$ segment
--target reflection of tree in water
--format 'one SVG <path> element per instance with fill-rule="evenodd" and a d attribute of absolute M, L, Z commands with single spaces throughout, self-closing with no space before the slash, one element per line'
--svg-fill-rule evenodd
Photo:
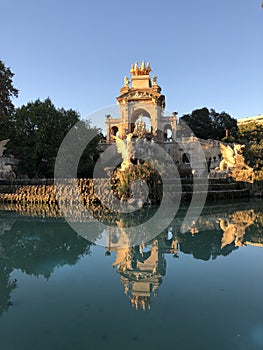
<path fill-rule="evenodd" d="M 10 275 L 14 269 L 19 269 L 27 274 L 37 276 L 43 276 L 48 279 L 55 268 L 68 264 L 72 265 L 76 264 L 80 257 L 90 253 L 90 247 L 91 243 L 79 236 L 64 222 L 31 220 L 16 221 L 11 229 L 0 236 L 0 244 L 2 248 L 2 255 L 0 259 L 0 316 L 11 304 L 10 299 L 10 295 L 13 289 L 16 288 L 16 281 L 11 279 Z"/>
<path fill-rule="evenodd" d="M 89 253 L 90 243 L 79 236 L 65 223 L 56 223 L 47 221 L 41 222 L 35 220 L 29 223 L 25 221 L 16 222 L 10 232 L 2 237 L 2 245 L 8 258 L 10 264 L 13 268 L 17 268 L 28 274 L 37 276 L 42 275 L 49 278 L 54 269 L 65 264 L 74 265 L 78 260 L 80 256 Z"/>
<path fill-rule="evenodd" d="M 249 244 L 263 247 L 263 214 L 259 215 L 261 214 L 257 213 L 254 221 L 253 225 L 247 228 L 244 237 L 244 241 L 246 245 Z"/>
<path fill-rule="evenodd" d="M 3 312 L 7 310 L 10 305 L 12 305 L 10 298 L 12 290 L 16 288 L 17 284 L 16 280 L 11 278 L 10 275 L 13 269 L 8 266 L 6 266 L 6 262 L 2 259 L 0 257 L 0 316 L 1 316 Z"/>
<path fill-rule="evenodd" d="M 233 243 L 230 244 L 223 248 L 221 246 L 222 234 L 217 231 L 202 231 L 197 234 L 193 235 L 189 232 L 183 234 L 179 234 L 178 238 L 180 246 L 180 251 L 186 254 L 191 254 L 194 258 L 199 259 L 206 261 L 211 258 L 215 260 L 217 256 L 223 255 L 221 256 L 226 256 L 230 254 L 233 250 L 237 249 Z"/>

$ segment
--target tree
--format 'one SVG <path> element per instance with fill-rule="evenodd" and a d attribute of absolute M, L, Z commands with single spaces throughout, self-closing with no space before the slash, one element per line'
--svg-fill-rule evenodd
<path fill-rule="evenodd" d="M 248 122 L 250 123 L 240 124 L 238 128 L 237 141 L 240 143 L 246 144 L 246 145 L 251 143 L 254 142 L 260 142 L 263 138 L 263 125 L 258 123 L 252 122 Z"/>
<path fill-rule="evenodd" d="M 94 167 L 99 157 L 98 145 L 101 140 L 103 139 L 103 135 L 100 128 L 99 130 L 97 127 L 96 132 L 97 130 L 97 136 L 90 141 L 81 156 L 78 167 L 78 172 L 77 176 L 80 178 L 93 178 L 93 173 Z M 90 121 L 86 122 L 86 128 L 90 128 Z"/>
<path fill-rule="evenodd" d="M 259 141 L 261 142 L 254 142 L 247 146 L 244 153 L 246 161 L 249 162 L 247 163 L 255 169 L 253 170 L 262 170 L 263 168 L 263 140 Z"/>
<path fill-rule="evenodd" d="M 263 169 L 263 125 L 255 122 L 251 122 L 249 123 L 241 124 L 238 128 L 238 133 L 236 138 L 236 142 L 246 145 L 245 151 L 244 152 L 245 158 L 249 165 L 252 166 L 255 170 L 259 170 Z"/>
<path fill-rule="evenodd" d="M 15 74 L 11 72 L 10 68 L 5 67 L 4 63 L 0 60 L 0 117 L 7 116 L 14 111 L 14 106 L 11 100 L 12 97 L 18 97 L 18 91 L 13 85 L 12 79 L 14 75 Z"/>
<path fill-rule="evenodd" d="M 179 130 L 181 129 L 178 136 L 190 136 L 186 129 L 183 125 L 186 123 L 189 127 L 194 135 L 199 138 L 205 139 L 226 140 L 227 129 L 228 131 L 228 135 L 227 139 L 230 141 L 236 135 L 237 129 L 237 121 L 225 112 L 218 113 L 213 109 L 208 110 L 208 108 L 204 107 L 205 108 L 193 110 L 191 114 L 187 114 L 182 116 L 179 121 Z"/>
<path fill-rule="evenodd" d="M 15 112 L 12 119 L 13 133 L 10 143 L 9 151 L 20 159 L 19 166 L 17 170 L 18 175 L 27 175 L 30 177 L 48 177 L 52 178 L 54 175 L 54 166 L 58 150 L 62 141 L 67 133 L 80 119 L 79 113 L 73 110 L 57 109 L 48 97 L 44 102 L 37 100 L 19 108 Z M 86 166 L 86 170 L 91 166 L 90 161 Z M 89 150 L 87 152 L 90 157 Z M 88 123 L 86 126 L 89 127 Z"/>
<path fill-rule="evenodd" d="M 10 117 L 15 109 L 11 99 L 14 97 L 18 97 L 18 91 L 13 85 L 12 79 L 14 75 L 9 68 L 5 67 L 4 63 L 0 59 L 0 140 L 4 139 L 9 138 L 10 134 L 11 127 L 10 122 Z"/>

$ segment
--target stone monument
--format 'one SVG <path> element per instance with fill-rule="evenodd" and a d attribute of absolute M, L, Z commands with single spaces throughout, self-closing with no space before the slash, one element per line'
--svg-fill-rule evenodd
<path fill-rule="evenodd" d="M 1 141 L 0 142 L 0 179 L 13 180 L 16 176 L 12 169 L 11 165 L 6 164 L 6 162 L 3 156 L 3 153 L 6 148 L 5 146 L 9 141 L 9 139 Z"/>
<path fill-rule="evenodd" d="M 111 143 L 114 139 L 114 136 L 118 136 L 121 139 L 125 139 L 129 133 L 133 133 L 136 127 L 136 135 L 138 132 L 138 126 L 140 130 L 139 135 L 143 132 L 148 139 L 153 138 L 161 142 L 165 140 L 165 136 L 168 128 L 175 139 L 176 123 L 176 115 L 164 116 L 163 114 L 165 110 L 165 96 L 161 92 L 161 88 L 157 83 L 157 77 L 154 75 L 152 79 L 150 75 L 152 70 L 150 64 L 143 61 L 140 65 L 137 61 L 131 66 L 130 73 L 131 74 L 130 79 L 125 75 L 123 85 L 120 90 L 120 94 L 117 98 L 117 102 L 119 107 L 119 117 L 107 117 L 106 122 L 106 134 L 107 143 Z M 149 120 L 149 130 L 142 130 L 143 123 L 141 119 L 144 117 Z"/>
<path fill-rule="evenodd" d="M 229 145 L 225 145 L 221 142 L 220 147 L 222 154 L 223 159 L 221 161 L 218 168 L 214 169 L 219 173 L 225 173 L 230 176 L 236 181 L 253 182 L 254 180 L 254 173 L 253 169 L 246 164 L 245 159 L 243 155 L 243 150 L 246 145 L 234 144 L 233 146 Z"/>

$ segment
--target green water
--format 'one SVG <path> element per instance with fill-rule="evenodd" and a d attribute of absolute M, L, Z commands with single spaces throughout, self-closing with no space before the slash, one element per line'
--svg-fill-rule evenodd
<path fill-rule="evenodd" d="M 180 233 L 180 223 L 185 211 L 180 213 L 164 232 L 144 246 L 121 250 L 114 247 L 114 241 L 106 248 L 89 242 L 81 236 L 77 235 L 63 219 L 30 217 L 14 211 L 0 211 L 0 350 L 18 350 L 139 349 L 231 349 L 263 349 L 263 222 L 262 201 L 257 202 L 216 204 L 205 207 L 202 215 L 189 232 Z"/>

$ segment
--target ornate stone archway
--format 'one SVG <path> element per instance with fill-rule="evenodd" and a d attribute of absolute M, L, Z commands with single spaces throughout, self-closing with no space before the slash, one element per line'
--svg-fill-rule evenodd
<path fill-rule="evenodd" d="M 118 127 L 119 135 L 120 138 L 125 138 L 127 134 L 133 132 L 135 123 L 141 113 L 146 115 L 150 121 L 150 127 L 152 136 L 158 141 L 164 141 L 164 126 L 168 124 L 171 125 L 171 130 L 176 129 L 176 115 L 165 117 L 163 115 L 165 107 L 165 96 L 161 94 L 161 88 L 157 83 L 157 76 L 150 77 L 151 68 L 149 63 L 145 65 L 144 60 L 139 68 L 137 61 L 132 67 L 130 71 L 131 75 L 131 82 L 126 76 L 124 79 L 124 85 L 120 90 L 120 94 L 117 98 L 120 114 L 120 118 L 106 118 L 107 141 L 111 142 L 111 135 L 109 131 L 114 126 Z"/>

